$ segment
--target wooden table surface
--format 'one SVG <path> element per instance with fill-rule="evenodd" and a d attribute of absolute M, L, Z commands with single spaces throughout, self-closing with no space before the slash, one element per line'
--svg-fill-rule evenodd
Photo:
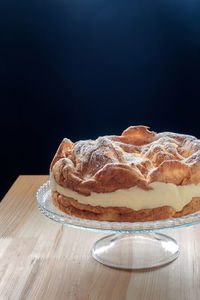
<path fill-rule="evenodd" d="M 91 255 L 91 249 L 94 241 L 107 234 L 90 231 L 86 231 L 68 227 L 49 220 L 38 210 L 36 200 L 36 191 L 48 178 L 48 176 L 19 176 L 0 204 L 0 300 L 9 299 L 15 300 L 20 299 L 39 299 L 94 300 L 116 300 L 131 299 L 147 300 L 156 299 L 189 300 L 200 299 L 200 225 L 165 232 L 177 240 L 181 248 L 180 256 L 172 263 L 160 268 L 138 271 L 121 270 L 107 267 L 95 261 Z"/>

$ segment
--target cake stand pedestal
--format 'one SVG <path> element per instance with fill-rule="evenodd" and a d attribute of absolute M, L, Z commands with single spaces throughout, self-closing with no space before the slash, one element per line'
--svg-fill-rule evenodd
<path fill-rule="evenodd" d="M 112 232 L 112 234 L 104 237 L 97 241 L 95 243 L 92 249 L 92 256 L 99 262 L 107 266 L 125 269 L 144 269 L 161 266 L 171 262 L 177 258 L 179 254 L 179 247 L 176 241 L 172 238 L 164 234 L 158 233 L 155 231 L 168 230 L 193 225 L 200 223 L 200 212 L 181 218 L 157 221 L 153 222 L 137 222 L 133 223 L 125 222 L 103 222 L 74 218 L 66 215 L 53 206 L 51 199 L 51 194 L 49 180 L 37 191 L 37 198 L 38 206 L 41 212 L 50 219 L 62 224 L 83 229 L 108 232 Z"/>
<path fill-rule="evenodd" d="M 170 237 L 169 236 L 157 233 L 134 233 L 130 234 L 115 234 L 109 235 L 95 242 L 92 251 L 92 256 L 99 262 L 105 265 L 118 268 L 129 269 L 139 269 L 150 268 L 158 266 L 161 266 L 170 262 L 177 258 L 179 254 L 179 247 L 175 240 Z"/>

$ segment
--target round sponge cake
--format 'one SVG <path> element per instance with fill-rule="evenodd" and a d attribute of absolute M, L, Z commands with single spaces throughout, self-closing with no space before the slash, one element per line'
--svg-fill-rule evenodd
<path fill-rule="evenodd" d="M 74 143 L 65 138 L 61 143 L 54 157 L 50 167 L 52 198 L 54 205 L 67 214 L 81 218 L 88 219 L 124 222 L 149 221 L 172 218 L 188 215 L 200 210 L 200 140 L 192 136 L 168 132 L 157 133 L 149 131 L 147 126 L 131 126 L 119 136 L 114 135 L 100 137 L 95 140 L 87 140 Z"/>

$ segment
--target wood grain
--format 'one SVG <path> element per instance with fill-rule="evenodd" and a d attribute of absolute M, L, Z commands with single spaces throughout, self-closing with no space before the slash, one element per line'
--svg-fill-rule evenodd
<path fill-rule="evenodd" d="M 0 205 L 0 300 L 9 299 L 15 300 L 20 299 L 39 299 L 96 300 L 121 300 L 125 299 L 152 300 L 166 299 L 177 300 L 193 300 L 200 299 L 200 225 L 190 227 L 167 232 L 176 239 L 181 247 L 181 253 L 178 259 L 168 265 L 161 268 L 139 271 L 128 271 L 109 268 L 98 263 L 91 257 L 91 249 L 94 242 L 105 234 L 71 228 L 56 223 L 43 216 L 37 208 L 36 197 L 36 191 L 48 178 L 48 176 L 19 176 L 3 200 Z"/>

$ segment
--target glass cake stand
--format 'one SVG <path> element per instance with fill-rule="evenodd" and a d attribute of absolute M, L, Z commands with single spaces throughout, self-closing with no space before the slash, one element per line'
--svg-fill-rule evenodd
<path fill-rule="evenodd" d="M 161 266 L 173 261 L 179 256 L 179 247 L 175 239 L 160 233 L 156 233 L 156 231 L 167 230 L 188 226 L 200 223 L 200 212 L 180 218 L 156 221 L 152 222 L 137 222 L 133 223 L 127 222 L 116 222 L 96 221 L 76 218 L 67 215 L 61 212 L 52 204 L 51 197 L 50 182 L 48 181 L 41 186 L 37 192 L 37 200 L 40 211 L 46 216 L 52 220 L 65 225 L 82 229 L 96 231 L 111 232 L 112 234 L 104 237 L 94 243 L 92 250 L 92 256 L 99 262 L 107 266 L 125 269 L 141 269 Z"/>

